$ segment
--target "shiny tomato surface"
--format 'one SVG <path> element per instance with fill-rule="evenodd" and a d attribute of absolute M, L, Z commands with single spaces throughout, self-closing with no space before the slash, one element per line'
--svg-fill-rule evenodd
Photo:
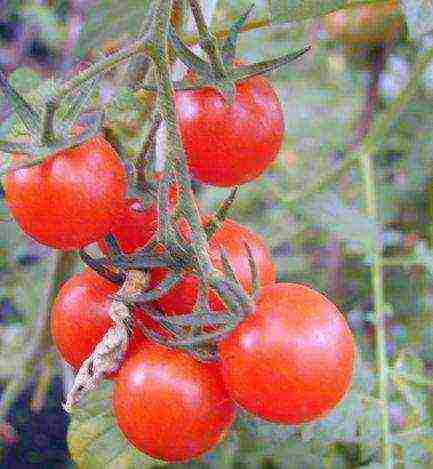
<path fill-rule="evenodd" d="M 284 130 L 283 112 L 277 96 L 269 82 L 264 77 L 253 77 L 236 84 L 236 93 L 233 104 L 229 104 L 218 91 L 210 87 L 189 91 L 178 91 L 175 96 L 176 110 L 183 143 L 191 173 L 200 182 L 217 186 L 231 186 L 246 183 L 256 178 L 274 161 L 281 146 Z"/>
<path fill-rule="evenodd" d="M 141 451 L 155 458 L 170 462 L 185 461 L 199 456 L 219 443 L 226 435 L 235 417 L 235 407 L 224 388 L 218 366 L 198 362 L 186 353 L 149 343 L 149 345 L 133 355 L 123 364 L 115 381 L 113 400 L 114 412 L 120 429 L 131 444 Z"/>
<path fill-rule="evenodd" d="M 78 146 L 58 152 L 38 165 L 9 173 L 4 180 L 5 197 L 14 219 L 27 234 L 41 243 L 51 247 L 63 250 L 71 250 L 90 244 L 105 236 L 124 210 L 127 181 L 125 170 L 116 152 L 104 138 L 97 136 Z M 20 161 L 20 155 L 14 158 Z"/>
<path fill-rule="evenodd" d="M 335 305 L 323 295 L 304 285 L 285 283 L 279 283 L 263 289 L 254 312 L 229 335 L 219 343 L 219 348 L 224 382 L 231 397 L 246 410 L 268 421 L 292 425 L 309 422 L 327 413 L 339 403 L 349 389 L 354 368 L 355 348 L 353 336 L 344 318 Z"/>

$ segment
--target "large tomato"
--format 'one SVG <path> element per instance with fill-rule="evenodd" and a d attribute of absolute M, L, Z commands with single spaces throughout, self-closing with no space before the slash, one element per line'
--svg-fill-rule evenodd
<path fill-rule="evenodd" d="M 149 343 L 147 347 L 134 354 L 123 364 L 115 381 L 113 400 L 114 411 L 119 427 L 129 442 L 141 451 L 155 458 L 169 462 L 184 461 L 197 457 L 212 448 L 225 436 L 235 417 L 234 405 L 224 388 L 219 369 L 214 365 L 200 363 L 185 353 Z"/>
<path fill-rule="evenodd" d="M 298 424 L 312 421 L 334 408 L 346 393 L 350 385 L 353 371 L 355 355 L 354 339 L 344 318 L 335 305 L 324 296 L 304 285 L 286 283 L 269 286 L 263 290 L 254 312 L 227 337 L 218 343 L 224 380 L 230 396 L 246 410 L 266 420 L 286 424 Z"/>
<path fill-rule="evenodd" d="M 190 171 L 197 180 L 204 183 L 219 186 L 231 186 L 246 183 L 258 177 L 276 157 L 281 145 L 284 131 L 284 124 L 282 108 L 275 92 L 267 80 L 262 77 L 253 77 L 236 84 L 236 93 L 233 105 L 228 104 L 219 92 L 210 87 L 189 91 L 178 91 L 175 95 L 176 110 L 184 148 L 186 152 Z"/>
<path fill-rule="evenodd" d="M 338 40 L 350 46 L 357 46 L 381 44 L 396 38 L 402 30 L 404 19 L 397 1 L 391 0 L 367 5 L 355 6 L 337 11 L 324 17 L 324 24 L 329 34 L 333 39 Z"/>
<path fill-rule="evenodd" d="M 69 363 L 74 369 L 79 369 L 84 360 L 90 355 L 110 327 L 114 325 L 108 314 L 112 301 L 112 296 L 118 291 L 119 287 L 101 277 L 90 269 L 87 269 L 83 272 L 75 275 L 63 285 L 54 303 L 51 316 L 51 332 L 54 344 L 65 361 Z M 139 330 L 135 328 L 128 350 L 128 354 L 139 348 L 145 339 Z M 138 319 L 143 321 L 145 326 L 155 329 L 159 328 L 142 310 L 135 310 L 134 313 Z"/>
<path fill-rule="evenodd" d="M 127 181 L 125 170 L 116 152 L 104 138 L 97 136 L 78 146 L 58 152 L 38 165 L 9 173 L 4 180 L 4 187 L 6 195 L 6 201 L 14 218 L 26 233 L 41 243 L 57 249 L 68 250 L 75 249 L 96 241 L 106 235 L 124 209 Z"/>
<path fill-rule="evenodd" d="M 213 265 L 221 271 L 222 265 L 220 254 L 223 248 L 240 284 L 248 293 L 252 293 L 252 276 L 247 253 L 244 243 L 248 244 L 258 269 L 258 279 L 261 287 L 274 283 L 276 274 L 274 265 L 269 252 L 266 247 L 258 236 L 245 227 L 231 220 L 227 219 L 211 239 L 209 243 L 209 252 Z M 166 314 L 182 314 L 191 313 L 197 299 L 198 289 L 198 279 L 193 276 L 188 276 L 184 280 L 174 287 L 164 296 L 156 302 Z M 150 283 L 153 287 L 164 278 L 168 272 L 164 269 L 152 269 Z M 215 292 L 211 292 L 209 296 L 211 310 L 221 310 L 225 307 Z"/>

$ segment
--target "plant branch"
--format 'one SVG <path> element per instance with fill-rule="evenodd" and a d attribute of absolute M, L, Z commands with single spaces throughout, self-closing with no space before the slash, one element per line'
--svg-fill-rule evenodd
<path fill-rule="evenodd" d="M 179 190 L 178 199 L 182 214 L 188 222 L 191 228 L 191 242 L 197 261 L 199 271 L 205 278 L 213 273 L 214 269 L 207 251 L 207 236 L 202 226 L 198 208 L 194 201 L 192 189 L 184 151 L 182 146 L 180 134 L 177 124 L 174 101 L 174 93 L 170 76 L 170 69 L 167 57 L 167 39 L 172 2 L 168 0 L 160 0 L 155 17 L 152 33 L 147 44 L 147 50 L 154 63 L 159 92 L 159 103 L 161 114 L 166 126 L 167 134 L 167 155 L 164 173 L 160 187 L 160 196 L 158 201 L 160 229 L 166 232 L 169 230 L 162 214 L 169 212 L 169 200 L 168 193 L 170 181 L 170 172 L 174 170 Z"/>
<path fill-rule="evenodd" d="M 388 402 L 388 364 L 386 350 L 385 307 L 383 276 L 382 261 L 382 248 L 380 239 L 376 236 L 375 244 L 373 248 L 372 255 L 373 262 L 371 268 L 373 283 L 375 314 L 376 360 L 379 376 L 379 395 L 383 444 L 383 461 L 385 469 L 392 469 L 393 465 L 393 451 L 390 428 Z M 362 167 L 365 183 L 367 210 L 368 215 L 372 218 L 375 224 L 379 224 L 374 168 L 371 156 L 365 153 L 360 162 Z"/>

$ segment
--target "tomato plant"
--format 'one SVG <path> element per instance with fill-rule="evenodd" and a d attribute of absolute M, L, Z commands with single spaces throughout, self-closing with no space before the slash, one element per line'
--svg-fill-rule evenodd
<path fill-rule="evenodd" d="M 59 152 L 33 167 L 19 169 L 6 175 L 4 182 L 6 201 L 15 220 L 26 233 L 41 243 L 57 249 L 68 250 L 79 248 L 96 241 L 108 233 L 124 208 L 127 183 L 125 170 L 117 154 L 108 142 L 102 136 L 96 136 L 82 144 Z"/>
<path fill-rule="evenodd" d="M 369 5 L 356 6 L 342 10 L 337 11 L 325 17 L 324 20 L 325 27 L 332 38 L 348 45 L 356 46 L 382 44 L 397 38 L 401 32 L 404 22 L 403 16 L 397 1 L 396 0 L 379 2 Z"/>
<path fill-rule="evenodd" d="M 274 161 L 281 146 L 284 130 L 283 113 L 277 95 L 267 80 L 262 77 L 254 77 L 236 84 L 236 92 L 233 104 L 228 103 L 218 91 L 210 87 L 189 91 L 178 91 L 175 96 L 176 110 L 184 148 L 186 152 L 191 173 L 199 182 L 219 186 L 231 186 L 246 183 L 256 178 Z"/>
<path fill-rule="evenodd" d="M 155 458 L 170 462 L 183 461 L 197 457 L 214 446 L 225 436 L 235 417 L 235 407 L 224 388 L 217 365 L 200 363 L 187 354 L 160 346 L 150 344 L 143 349 L 131 356 L 123 365 L 116 379 L 113 397 L 113 406 L 118 425 L 125 436 L 136 448 Z"/>
<path fill-rule="evenodd" d="M 261 238 L 245 227 L 227 218 L 221 227 L 216 232 L 209 242 L 209 253 L 214 266 L 222 270 L 221 250 L 224 250 L 236 276 L 241 285 L 248 293 L 252 293 L 252 274 L 245 243 L 249 246 L 252 256 L 257 267 L 259 284 L 263 287 L 275 282 L 275 267 L 269 253 Z M 166 314 L 185 314 L 191 312 L 197 300 L 198 286 L 198 279 L 193 276 L 188 276 L 182 282 L 175 286 L 165 295 L 156 302 Z M 167 274 L 166 269 L 151 269 L 151 286 L 158 284 Z M 209 299 L 211 309 L 215 311 L 224 309 L 224 305 L 215 292 L 210 292 Z"/>
<path fill-rule="evenodd" d="M 287 283 L 269 286 L 262 291 L 254 312 L 227 337 L 219 343 L 219 347 L 224 381 L 232 398 L 246 410 L 266 420 L 288 424 L 298 424 L 312 421 L 333 409 L 347 392 L 352 378 L 355 355 L 354 340 L 345 320 L 334 304 L 321 294 L 304 285 Z"/>

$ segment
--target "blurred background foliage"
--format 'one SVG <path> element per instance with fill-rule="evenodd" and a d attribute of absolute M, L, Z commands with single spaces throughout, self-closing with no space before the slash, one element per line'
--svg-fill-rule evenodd
<path fill-rule="evenodd" d="M 373 72 L 373 61 L 381 51 L 351 50 L 328 34 L 319 15 L 335 9 L 338 2 L 257 1 L 252 21 L 261 27 L 242 34 L 238 56 L 248 61 L 259 61 L 311 44 L 313 51 L 301 60 L 271 76 L 285 111 L 286 137 L 277 162 L 261 178 L 242 187 L 230 216 L 259 233 L 271 250 L 278 268 L 278 280 L 303 282 L 327 294 L 343 310 L 357 339 L 359 354 L 354 387 L 341 405 L 323 421 L 295 428 L 268 424 L 242 414 L 236 422 L 236 430 L 218 449 L 196 462 L 175 467 L 330 468 L 380 467 L 381 420 L 375 352 L 375 317 L 371 274 L 372 254 L 378 239 L 384 252 L 383 269 L 385 305 L 386 349 L 389 364 L 388 406 L 396 467 L 433 467 L 433 134 L 433 62 L 425 69 L 413 98 L 384 137 L 374 157 L 378 202 L 379 224 L 366 214 L 364 178 L 356 165 L 304 200 L 304 189 L 328 170 L 338 168 L 356 138 Z M 148 0 L 63 0 L 29 1 L 0 1 L 0 65 L 10 73 L 10 80 L 20 91 L 37 100 L 54 78 L 70 76 L 96 58 L 117 49 L 140 31 Z M 110 384 L 106 384 L 74 414 L 66 444 L 68 418 L 61 409 L 63 390 L 70 385 L 71 375 L 50 346 L 30 374 L 26 387 L 0 427 L 0 449 L 4 467 L 149 467 L 156 465 L 126 445 L 114 424 L 109 402 Z M 50 251 L 27 238 L 12 221 L 2 200 L 0 212 L 0 391 L 17 372 L 39 311 L 49 263 Z M 409 0 L 402 2 L 407 21 L 404 33 L 386 52 L 386 60 L 378 78 L 375 112 L 386 113 L 408 83 L 418 56 L 433 45 L 433 14 L 428 2 Z M 92 105 L 107 106 L 109 119 L 118 136 L 131 151 L 141 143 L 147 113 L 146 100 L 123 87 L 116 96 L 123 70 L 106 74 Z M 206 2 L 216 32 L 225 29 L 250 3 L 244 0 L 219 0 Z M 196 189 L 205 210 L 211 210 L 226 193 L 223 189 L 201 187 Z M 13 124 L 8 107 L 0 98 L 1 136 L 10 134 Z"/>

